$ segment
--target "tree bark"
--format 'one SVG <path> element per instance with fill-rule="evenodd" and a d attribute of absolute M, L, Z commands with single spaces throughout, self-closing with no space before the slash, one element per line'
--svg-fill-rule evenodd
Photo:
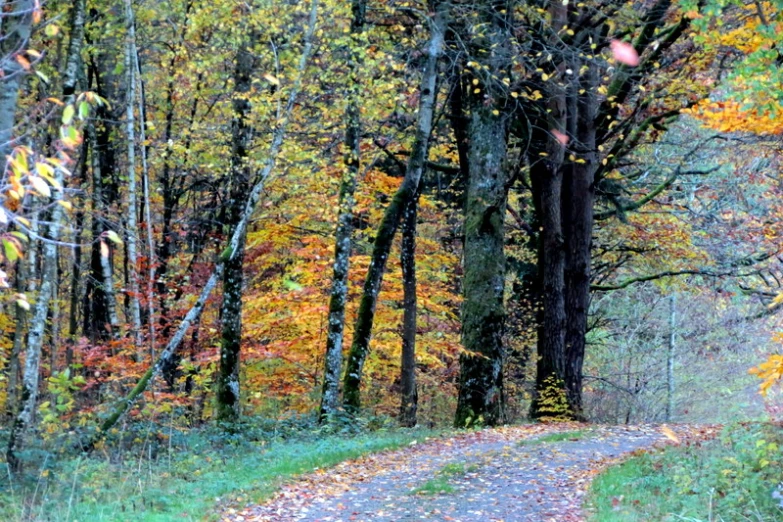
<path fill-rule="evenodd" d="M 542 294 L 537 343 L 538 357 L 536 372 L 536 387 L 531 407 L 531 417 L 538 418 L 568 413 L 559 409 L 565 405 L 564 377 L 565 305 L 564 269 L 565 259 L 563 229 L 561 214 L 562 169 L 565 147 L 552 133 L 557 132 L 564 136 L 566 131 L 566 94 L 562 79 L 566 68 L 562 60 L 547 65 L 549 74 L 559 76 L 547 82 L 546 103 L 538 109 L 531 137 L 530 158 L 530 175 L 534 206 L 541 225 L 538 255 L 539 276 L 541 280 Z M 567 6 L 555 1 L 549 8 L 551 19 L 551 31 L 556 35 L 566 24 Z"/>
<path fill-rule="evenodd" d="M 7 461 L 11 470 L 17 473 L 21 468 L 21 462 L 18 457 L 18 451 L 23 445 L 23 437 L 32 422 L 37 401 L 42 347 L 45 334 L 46 321 L 57 281 L 57 242 L 59 238 L 60 221 L 62 217 L 62 206 L 56 203 L 62 199 L 62 189 L 57 187 L 52 187 L 52 205 L 48 230 L 48 240 L 43 246 L 42 261 L 41 282 L 30 322 L 30 327 L 28 332 L 24 371 L 21 386 L 19 411 L 12 427 L 6 453 Z M 64 179 L 62 169 L 58 168 L 55 172 L 56 179 L 61 187 Z"/>
<path fill-rule="evenodd" d="M 565 355 L 565 388 L 571 416 L 583 420 L 582 389 L 582 370 L 585 352 L 587 321 L 590 297 L 591 254 L 595 189 L 595 173 L 598 165 L 595 122 L 598 102 L 595 91 L 598 85 L 598 71 L 596 63 L 586 63 L 587 69 L 579 79 L 579 92 L 576 105 L 576 135 L 571 147 L 576 159 L 565 168 L 564 186 L 562 205 L 566 260 L 564 267 L 565 301 L 566 316 L 564 345 Z"/>
<path fill-rule="evenodd" d="M 25 364 L 20 395 L 19 410 L 10 432 L 6 453 L 7 462 L 11 471 L 19 471 L 22 465 L 17 453 L 22 446 L 25 433 L 32 423 L 38 396 L 38 392 L 41 356 L 47 318 L 52 298 L 55 294 L 58 276 L 57 245 L 59 238 L 63 207 L 59 203 L 63 196 L 64 173 L 62 168 L 55 168 L 54 175 L 57 183 L 51 187 L 52 201 L 48 231 L 48 240 L 44 244 L 42 253 L 40 286 L 33 310 L 27 340 Z M 63 84 L 63 91 L 66 102 L 71 102 L 77 80 L 78 65 L 84 36 L 84 0 L 76 0 L 73 5 L 71 23 L 71 32 L 66 63 L 66 72 Z M 32 2 L 19 2 L 28 5 L 32 7 Z"/>
<path fill-rule="evenodd" d="M 360 164 L 361 123 L 360 106 L 360 82 L 358 76 L 362 54 L 360 37 L 364 28 L 366 8 L 366 0 L 353 0 L 352 5 L 351 39 L 348 60 L 350 75 L 348 91 L 348 103 L 345 113 L 346 122 L 344 163 L 345 169 L 340 188 L 338 221 L 335 236 L 335 258 L 331 293 L 330 298 L 324 378 L 319 416 L 322 421 L 336 413 L 339 405 L 339 381 L 342 368 L 345 318 L 345 311 L 348 295 L 350 256 L 351 252 L 353 211 L 355 203 L 354 195 L 356 188 Z"/>
<path fill-rule="evenodd" d="M 220 363 L 216 389 L 216 417 L 219 422 L 234 423 L 239 419 L 240 410 L 239 358 L 240 354 L 242 325 L 243 263 L 245 238 L 243 234 L 236 251 L 232 253 L 232 257 L 225 265 L 223 280 L 223 297 L 220 314 L 221 322 L 221 338 Z M 251 107 L 248 97 L 252 87 L 252 77 L 255 61 L 251 50 L 252 44 L 240 49 L 237 56 L 234 77 L 232 136 L 232 149 L 227 207 L 227 226 L 231 235 L 235 231 L 242 217 L 243 204 L 250 187 L 252 173 L 247 161 L 249 149 L 252 143 L 253 129 L 249 122 Z"/>
<path fill-rule="evenodd" d="M 360 391 L 363 368 L 368 353 L 374 315 L 383 274 L 393 240 L 406 204 L 416 193 L 427 159 L 437 96 L 438 60 L 441 54 L 444 40 L 443 13 L 439 11 L 430 19 L 431 35 L 428 46 L 426 65 L 421 79 L 419 108 L 416 133 L 403 182 L 387 208 L 375 239 L 371 262 L 365 282 L 354 330 L 354 336 L 349 354 L 343 384 L 343 404 L 345 409 L 351 413 L 360 410 Z"/>
<path fill-rule="evenodd" d="M 485 69 L 487 75 L 478 77 L 481 92 L 472 92 L 467 99 L 470 113 L 467 131 L 469 144 L 467 149 L 468 173 L 464 229 L 465 233 L 462 320 L 462 343 L 465 351 L 460 357 L 459 393 L 454 423 L 457 428 L 479 423 L 494 426 L 505 422 L 505 400 L 503 384 L 505 311 L 504 302 L 505 279 L 504 226 L 507 196 L 507 164 L 508 116 L 502 112 L 502 87 L 494 83 L 510 67 L 510 18 L 512 10 L 507 0 L 493 0 L 482 5 L 478 18 L 488 27 L 469 44 L 475 49 L 475 58 Z"/>
<path fill-rule="evenodd" d="M 402 339 L 401 368 L 401 402 L 399 422 L 402 427 L 414 427 L 417 423 L 417 414 L 418 398 L 416 378 L 416 340 L 417 326 L 416 263 L 415 259 L 417 222 L 418 192 L 407 204 L 403 216 L 402 231 L 401 261 L 403 280 L 403 316 Z"/>
<path fill-rule="evenodd" d="M 142 351 L 142 331 L 141 310 L 139 296 L 137 231 L 137 206 L 136 159 L 135 112 L 136 84 L 134 59 L 136 54 L 135 43 L 135 22 L 132 4 L 130 0 L 126 0 L 125 9 L 127 40 L 125 52 L 126 84 L 126 128 L 128 173 L 127 202 L 128 206 L 126 218 L 127 228 L 126 238 L 129 269 L 129 278 L 131 325 L 135 340 L 135 344 L 140 356 Z"/>

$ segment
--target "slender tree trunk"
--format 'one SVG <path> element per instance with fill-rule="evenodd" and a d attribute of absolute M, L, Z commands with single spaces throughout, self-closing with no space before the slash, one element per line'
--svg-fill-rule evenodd
<path fill-rule="evenodd" d="M 0 84 L 0 159 L 4 168 L 7 157 L 12 151 L 14 144 L 14 129 L 16 122 L 16 116 L 19 90 L 26 72 L 23 66 L 13 56 L 25 50 L 30 37 L 32 22 L 32 15 L 34 4 L 33 0 L 18 0 L 10 4 L 10 11 L 2 13 L 0 20 L 2 35 L 0 42 L 0 58 L 2 65 Z"/>
<path fill-rule="evenodd" d="M 41 282 L 30 322 L 25 357 L 25 363 L 20 396 L 20 407 L 10 434 L 6 454 L 8 464 L 12 471 L 20 471 L 21 463 L 18 457 L 18 452 L 23 445 L 23 436 L 32 423 L 38 394 L 39 379 L 42 347 L 45 334 L 46 321 L 57 282 L 57 244 L 62 213 L 62 206 L 55 203 L 62 198 L 62 190 L 56 187 L 52 187 L 54 205 L 52 205 L 48 230 L 48 240 L 43 246 Z M 55 175 L 58 183 L 62 186 L 63 178 L 62 170 L 58 168 Z"/>
<path fill-rule="evenodd" d="M 127 244 L 127 258 L 129 273 L 131 327 L 134 335 L 136 348 L 141 355 L 142 348 L 142 331 L 141 310 L 139 297 L 137 228 L 137 205 L 135 116 L 136 81 L 134 60 L 136 55 L 135 42 L 135 22 L 132 4 L 130 0 L 126 0 L 125 9 L 127 40 L 125 52 L 126 86 L 126 128 L 128 171 L 128 205 L 126 218 L 127 226 L 126 240 Z"/>
<path fill-rule="evenodd" d="M 24 307 L 16 305 L 15 314 L 15 329 L 11 354 L 9 362 L 7 394 L 6 403 L 6 411 L 9 418 L 13 419 L 19 406 L 17 402 L 18 397 L 20 361 L 19 356 L 23 350 L 27 329 L 27 324 L 29 313 Z M 24 257 L 19 260 L 17 275 L 17 290 L 21 293 L 33 294 L 37 287 L 37 245 L 30 245 Z M 31 223 L 31 229 L 34 234 L 38 234 L 39 228 L 37 210 L 34 208 Z M 33 208 L 36 204 L 35 199 L 31 197 Z"/>
<path fill-rule="evenodd" d="M 239 372 L 242 325 L 243 264 L 245 239 L 243 235 L 236 251 L 225 265 L 223 280 L 223 297 L 220 314 L 222 330 L 221 337 L 220 363 L 216 389 L 217 406 L 216 411 L 217 421 L 232 423 L 237 421 L 241 412 Z M 235 231 L 242 217 L 243 206 L 250 187 L 252 173 L 247 161 L 248 151 L 252 143 L 253 129 L 249 121 L 251 106 L 248 98 L 252 85 L 252 76 L 255 61 L 251 50 L 252 43 L 240 50 L 237 56 L 234 77 L 231 171 L 229 181 L 229 196 L 227 204 L 227 224 L 231 235 Z"/>
<path fill-rule="evenodd" d="M 262 195 L 266 182 L 274 168 L 284 140 L 288 122 L 301 88 L 303 75 L 312 50 L 312 42 L 316 27 L 318 0 L 312 0 L 308 26 L 305 37 L 305 45 L 299 62 L 297 79 L 289 94 L 280 123 L 273 131 L 273 136 L 265 164 L 256 177 L 256 182 L 247 195 L 241 217 L 231 237 L 229 244 L 220 257 L 210 277 L 206 283 L 197 301 L 188 312 L 156 361 L 142 377 L 132 391 L 116 405 L 113 411 L 102 424 L 98 434 L 83 445 L 85 451 L 91 451 L 104 434 L 117 423 L 145 390 L 151 381 L 160 373 L 179 347 L 188 330 L 198 319 L 212 291 L 223 276 L 224 265 L 237 255 L 241 250 L 250 219 Z"/>
<path fill-rule="evenodd" d="M 486 29 L 470 43 L 477 59 L 487 72 L 486 77 L 479 77 L 478 82 L 482 87 L 479 93 L 471 93 L 468 99 L 470 113 L 467 131 L 469 142 L 467 153 L 469 175 L 465 208 L 465 235 L 462 318 L 462 343 L 465 351 L 460 357 L 459 393 L 454 423 L 459 428 L 478 422 L 497 426 L 505 421 L 505 401 L 503 384 L 505 311 L 504 302 L 505 275 L 504 228 L 507 200 L 507 164 L 508 117 L 502 112 L 502 96 L 498 96 L 501 87 L 495 84 L 495 78 L 502 77 L 511 64 L 510 47 L 510 18 L 512 9 L 507 0 L 493 0 L 481 6 L 478 19 L 486 24 Z"/>
<path fill-rule="evenodd" d="M 565 386 L 571 417 L 583 419 L 582 390 L 582 369 L 584 361 L 588 312 L 590 298 L 591 254 L 595 189 L 595 173 L 598 166 L 595 123 L 597 106 L 596 90 L 598 83 L 597 64 L 586 63 L 587 69 L 579 79 L 579 92 L 576 105 L 576 133 L 571 148 L 576 158 L 565 170 L 562 207 L 565 242 L 565 260 L 564 273 L 566 318 L 564 346 L 565 354 Z"/>
<path fill-rule="evenodd" d="M 354 330 L 352 345 L 348 356 L 346 372 L 343 383 L 343 403 L 346 410 L 352 412 L 358 411 L 360 407 L 360 391 L 363 368 L 368 353 L 374 315 L 383 274 L 393 240 L 407 201 L 413 198 L 418 188 L 419 182 L 426 164 L 437 96 L 438 60 L 442 51 L 444 39 L 443 14 L 439 12 L 430 20 L 431 30 L 431 37 L 428 45 L 426 66 L 421 78 L 419 110 L 416 133 L 403 183 L 395 194 L 386 210 L 375 239 L 372 257 L 365 283 Z"/>
<path fill-rule="evenodd" d="M 401 403 L 399 421 L 400 425 L 406 427 L 414 427 L 417 423 L 417 416 L 418 396 L 416 378 L 416 344 L 417 322 L 417 297 L 416 266 L 415 261 L 418 199 L 418 194 L 408 202 L 403 215 L 402 228 L 401 262 L 403 278 L 403 318 L 401 368 Z"/>
<path fill-rule="evenodd" d="M 344 163 L 345 169 L 340 188 L 338 221 L 335 237 L 335 259 L 329 307 L 328 327 L 323 388 L 319 415 L 322 421 L 335 413 L 339 405 L 339 381 L 342 368 L 345 316 L 345 311 L 348 295 L 350 254 L 351 254 L 353 212 L 355 201 L 354 195 L 356 188 L 360 164 L 361 125 L 360 104 L 360 81 L 358 77 L 363 49 L 361 39 L 365 21 L 366 0 L 353 0 L 352 5 L 351 41 L 347 59 L 350 73 L 348 92 L 348 103 L 345 114 L 346 122 Z"/>
<path fill-rule="evenodd" d="M 56 185 L 52 186 L 52 201 L 48 231 L 48 241 L 44 243 L 41 264 L 41 282 L 34 306 L 27 339 L 25 364 L 20 396 L 19 410 L 9 436 L 6 456 L 9 467 L 12 471 L 19 471 L 22 466 L 17 454 L 23 445 L 23 438 L 33 419 L 37 400 L 42 347 L 51 299 L 55 295 L 58 276 L 57 245 L 60 234 L 60 224 L 63 208 L 59 203 L 63 196 L 62 188 L 64 181 L 63 170 L 58 167 L 55 171 Z M 84 0 L 76 0 L 73 5 L 71 23 L 71 33 L 66 61 L 66 71 L 63 91 L 66 103 L 72 101 L 77 74 L 84 33 Z M 20 4 L 29 4 L 32 8 L 32 2 L 20 2 Z"/>

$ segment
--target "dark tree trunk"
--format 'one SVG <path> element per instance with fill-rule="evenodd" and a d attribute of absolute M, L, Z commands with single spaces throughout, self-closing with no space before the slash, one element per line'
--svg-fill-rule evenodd
<path fill-rule="evenodd" d="M 417 414 L 418 398 L 416 378 L 416 343 L 417 321 L 416 268 L 415 261 L 418 197 L 414 197 L 407 204 L 403 215 L 402 230 L 401 262 L 403 278 L 403 318 L 401 368 L 401 403 L 399 421 L 400 425 L 406 427 L 414 427 L 417 423 Z"/>
<path fill-rule="evenodd" d="M 360 83 L 357 75 L 361 59 L 361 44 L 360 37 L 363 31 L 366 9 L 366 0 L 354 0 L 352 6 L 353 16 L 351 27 L 351 45 L 347 57 L 350 74 L 348 93 L 349 100 L 345 115 L 346 121 L 344 162 L 345 170 L 340 188 L 338 222 L 335 237 L 335 260 L 330 300 L 323 389 L 319 415 L 322 421 L 337 412 L 339 404 L 339 383 L 342 366 L 344 338 L 345 312 L 348 295 L 350 256 L 351 252 L 353 211 L 355 202 L 354 194 L 356 189 L 360 163 L 361 123 L 360 106 Z"/>
<path fill-rule="evenodd" d="M 595 188 L 594 179 L 597 166 L 596 131 L 595 123 L 597 106 L 595 91 L 598 83 L 597 64 L 587 64 L 588 68 L 579 81 L 579 93 L 576 105 L 576 134 L 572 149 L 577 159 L 565 169 L 563 197 L 563 204 L 566 262 L 564 269 L 566 321 L 565 336 L 565 380 L 567 397 L 571 413 L 576 418 L 583 418 L 582 403 L 582 369 L 585 352 L 585 339 L 590 295 L 591 253 Z"/>
<path fill-rule="evenodd" d="M 221 348 L 220 363 L 216 391 L 217 405 L 216 412 L 218 421 L 231 423 L 236 422 L 240 413 L 239 363 L 242 327 L 243 262 L 245 234 L 240 239 L 237 252 L 232 252 L 232 259 L 226 262 L 223 277 L 223 298 L 221 308 Z M 249 47 L 243 47 L 237 55 L 234 82 L 231 171 L 228 202 L 226 211 L 229 234 L 233 235 L 241 219 L 248 193 L 251 187 L 251 173 L 247 161 L 248 151 L 252 141 L 253 129 L 247 119 L 250 115 L 251 106 L 247 96 L 251 89 L 255 59 Z"/>
<path fill-rule="evenodd" d="M 366 279 L 354 330 L 353 342 L 348 357 L 346 371 L 343 384 L 343 403 L 346 410 L 354 412 L 360 408 L 360 391 L 363 367 L 368 353 L 374 315 L 383 274 L 393 240 L 406 204 L 415 195 L 426 164 L 437 96 L 438 62 L 444 42 L 444 31 L 442 13 L 437 13 L 430 19 L 431 31 L 431 38 L 428 46 L 426 66 L 421 78 L 419 110 L 416 133 L 404 180 L 385 212 L 375 240 L 371 262 Z"/>

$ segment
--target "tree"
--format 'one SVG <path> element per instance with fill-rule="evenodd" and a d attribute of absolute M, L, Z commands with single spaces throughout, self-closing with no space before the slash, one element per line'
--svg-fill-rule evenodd
<path fill-rule="evenodd" d="M 344 145 L 344 158 L 345 172 L 340 185 L 337 229 L 335 233 L 335 257 L 329 308 L 328 328 L 323 386 L 319 417 L 323 420 L 336 413 L 339 403 L 339 381 L 342 368 L 345 315 L 345 310 L 348 297 L 349 271 L 352 240 L 352 224 L 355 201 L 355 191 L 361 163 L 361 129 L 359 69 L 361 64 L 361 37 L 364 30 L 366 11 L 366 0 L 352 0 L 351 36 L 346 53 L 350 77 L 347 92 L 348 102 L 345 112 L 346 127 Z"/>
<path fill-rule="evenodd" d="M 343 403 L 346 410 L 356 412 L 360 407 L 360 391 L 363 367 L 368 353 L 373 321 L 381 282 L 391 246 L 406 205 L 416 194 L 421 177 L 426 165 L 437 97 L 438 61 L 441 55 L 444 42 L 445 22 L 442 3 L 437 3 L 434 10 L 435 14 L 428 20 L 431 34 L 426 53 L 426 64 L 422 74 L 419 92 L 419 109 L 415 137 L 403 182 L 389 204 L 375 238 L 371 263 L 366 279 L 354 330 L 354 335 L 347 362 L 343 384 Z"/>
<path fill-rule="evenodd" d="M 466 32 L 472 35 L 470 45 L 475 61 L 471 62 L 473 79 L 471 91 L 467 96 L 468 176 L 465 208 L 464 301 L 462 307 L 462 343 L 465 351 L 460 358 L 459 396 L 454 425 L 461 427 L 477 422 L 496 425 L 505 422 L 505 400 L 502 380 L 505 351 L 503 343 L 505 316 L 504 300 L 505 280 L 504 228 L 507 197 L 507 148 L 509 117 L 505 114 L 506 88 L 498 79 L 504 76 L 510 67 L 512 48 L 510 40 L 514 2 L 491 1 L 476 5 Z"/>

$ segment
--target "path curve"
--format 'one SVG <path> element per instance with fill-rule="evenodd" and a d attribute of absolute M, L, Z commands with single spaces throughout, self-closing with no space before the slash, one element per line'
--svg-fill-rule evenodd
<path fill-rule="evenodd" d="M 584 520 L 581 503 L 590 481 L 600 470 L 630 453 L 663 444 L 708 437 L 716 431 L 714 427 L 670 426 L 601 426 L 570 423 L 559 423 L 497 428 L 466 433 L 450 438 L 421 441 L 402 449 L 375 454 L 302 476 L 286 485 L 267 503 L 238 512 L 232 510 L 222 516 L 224 522 L 288 522 L 298 521 L 321 522 L 378 521 L 541 522 L 576 522 Z M 535 442 L 536 438 L 550 434 L 581 431 L 579 436 L 557 442 Z"/>

